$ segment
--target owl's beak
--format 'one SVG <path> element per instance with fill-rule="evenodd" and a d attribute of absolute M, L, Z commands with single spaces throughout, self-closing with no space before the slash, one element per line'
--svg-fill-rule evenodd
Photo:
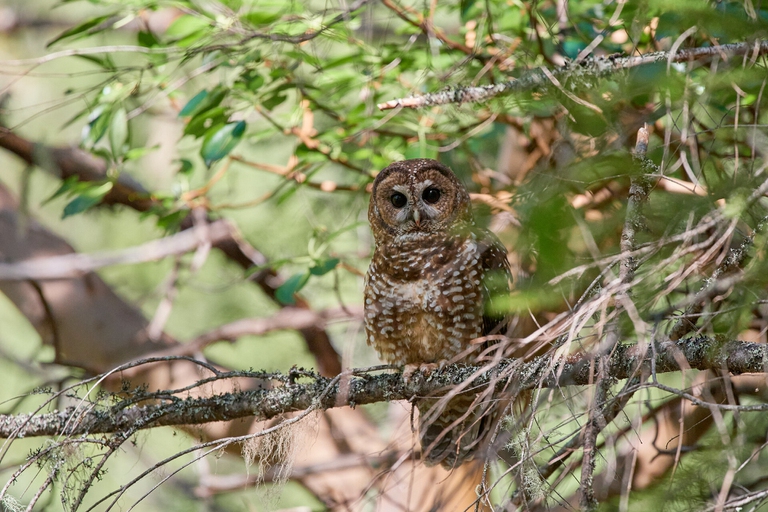
<path fill-rule="evenodd" d="M 415 223 L 417 227 L 420 226 L 420 213 L 418 209 L 415 209 L 413 213 L 413 218 Z"/>

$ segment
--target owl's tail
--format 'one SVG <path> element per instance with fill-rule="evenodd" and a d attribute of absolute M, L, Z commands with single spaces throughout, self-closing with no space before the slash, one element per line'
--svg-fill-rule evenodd
<path fill-rule="evenodd" d="M 496 425 L 500 411 L 486 402 L 478 402 L 476 395 L 457 395 L 449 400 L 442 411 L 438 399 L 425 399 L 416 403 L 420 416 L 420 434 L 422 459 L 427 466 L 441 465 L 447 469 L 451 469 L 477 457 L 485 452 Z"/>

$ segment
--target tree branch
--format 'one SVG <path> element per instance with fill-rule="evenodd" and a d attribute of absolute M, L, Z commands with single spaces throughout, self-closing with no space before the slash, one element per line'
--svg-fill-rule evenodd
<path fill-rule="evenodd" d="M 440 92 L 391 100 L 377 105 L 380 110 L 387 110 L 400 107 L 415 108 L 454 103 L 483 102 L 503 94 L 510 94 L 528 91 L 544 91 L 554 85 L 552 79 L 562 82 L 570 80 L 583 81 L 587 78 L 591 80 L 608 76 L 620 71 L 644 65 L 664 62 L 673 63 L 705 59 L 717 56 L 727 57 L 746 54 L 752 52 L 757 56 L 768 53 L 768 41 L 757 41 L 753 43 L 737 43 L 708 47 L 686 49 L 675 52 L 660 51 L 638 56 L 618 57 L 614 55 L 603 57 L 591 57 L 577 63 L 569 63 L 553 71 L 546 68 L 537 68 L 524 73 L 521 77 L 498 84 L 450 88 Z"/>
<path fill-rule="evenodd" d="M 408 400 L 414 397 L 440 394 L 477 375 L 471 383 L 471 392 L 476 393 L 490 385 L 500 388 L 524 390 L 542 386 L 591 385 L 600 375 L 600 366 L 594 364 L 594 358 L 573 356 L 565 360 L 542 356 L 526 363 L 516 360 L 504 360 L 495 367 L 459 364 L 451 365 L 426 377 L 417 371 L 407 383 L 398 372 L 374 375 L 368 373 L 383 367 L 351 372 L 350 379 L 329 379 L 310 372 L 296 371 L 288 376 L 258 372 L 239 372 L 221 373 L 210 379 L 243 378 L 273 379 L 278 382 L 274 387 L 198 398 L 181 398 L 168 392 L 146 393 L 109 407 L 89 407 L 87 411 L 75 408 L 43 414 L 0 415 L 0 438 L 94 434 L 123 432 L 172 425 L 198 424 L 249 417 L 267 419 L 313 407 L 325 409 L 396 400 Z M 660 343 L 656 350 L 655 363 L 656 373 L 680 371 L 679 359 L 681 355 L 690 368 L 726 370 L 733 374 L 750 373 L 765 373 L 768 362 L 768 345 L 737 341 L 723 342 L 717 338 L 698 336 L 679 341 Z M 610 379 L 627 379 L 641 370 L 650 371 L 653 356 L 641 347 L 619 345 L 610 358 Z M 165 402 L 139 406 L 134 404 L 140 401 Z M 310 378 L 310 383 L 295 383 L 302 378 Z M 136 363 L 118 369 L 126 369 Z"/>
<path fill-rule="evenodd" d="M 221 241 L 232 237 L 234 226 L 226 220 L 220 220 L 209 224 L 205 223 L 164 238 L 151 241 L 141 245 L 119 250 L 98 252 L 91 254 L 75 253 L 23 260 L 11 263 L 0 263 L 0 280 L 16 281 L 68 279 L 81 277 L 85 274 L 107 266 L 122 264 L 133 264 L 159 260 L 169 256 L 183 254 Z"/>
<path fill-rule="evenodd" d="M 7 128 L 0 126 L 0 147 L 12 152 L 30 165 L 36 165 L 61 179 L 75 176 L 82 181 L 98 181 L 107 179 L 107 163 L 87 152 L 75 147 L 49 147 L 37 144 L 17 135 Z M 162 207 L 161 202 L 128 175 L 123 173 L 119 175 L 112 188 L 102 199 L 103 205 L 121 204 L 140 212 Z M 326 376 L 337 375 L 341 370 L 341 358 L 335 350 L 326 331 L 313 326 L 299 330 L 305 341 L 308 348 L 316 359 L 319 371 Z M 265 267 L 268 262 L 265 256 L 232 231 L 232 236 L 219 238 L 212 242 L 212 247 L 221 251 L 230 260 L 246 270 L 254 265 Z M 282 307 L 284 305 L 276 300 L 276 291 L 285 280 L 271 268 L 254 274 L 251 278 L 267 296 Z M 310 309 L 308 303 L 302 297 L 297 297 L 296 306 L 305 309 Z M 192 216 L 188 215 L 182 225 L 182 230 L 193 227 Z M 207 221 L 213 223 L 213 219 L 208 216 Z"/>
<path fill-rule="evenodd" d="M 272 316 L 256 318 L 246 318 L 234 321 L 217 327 L 196 337 L 185 343 L 168 347 L 163 347 L 152 353 L 143 355 L 143 357 L 193 356 L 214 343 L 224 341 L 235 341 L 243 336 L 261 336 L 276 330 L 295 330 L 312 328 L 323 329 L 328 321 L 335 320 L 351 320 L 357 318 L 362 319 L 362 308 L 324 310 L 320 311 L 291 307 L 284 307 Z"/>

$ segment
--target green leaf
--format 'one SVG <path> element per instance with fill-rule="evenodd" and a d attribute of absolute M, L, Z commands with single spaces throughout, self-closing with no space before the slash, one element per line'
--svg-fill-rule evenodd
<path fill-rule="evenodd" d="M 275 295 L 278 301 L 285 305 L 291 305 L 295 304 L 295 300 L 294 295 L 304 287 L 308 281 L 310 276 L 310 272 L 305 272 L 299 273 L 293 275 L 289 278 L 276 290 Z"/>
<path fill-rule="evenodd" d="M 186 209 L 182 209 L 171 213 L 158 217 L 157 222 L 158 227 L 167 231 L 177 231 L 181 224 L 190 212 Z"/>
<path fill-rule="evenodd" d="M 226 96 L 227 92 L 223 87 L 217 87 L 209 92 L 207 91 L 202 91 L 193 97 L 179 114 L 179 117 L 191 117 L 193 118 L 199 114 L 218 106 Z"/>
<path fill-rule="evenodd" d="M 277 93 L 279 94 L 274 94 L 269 97 L 262 102 L 262 106 L 267 110 L 271 110 L 283 103 L 287 98 L 286 94 Z"/>
<path fill-rule="evenodd" d="M 125 109 L 121 107 L 113 113 L 110 125 L 109 135 L 110 147 L 111 147 L 113 156 L 116 157 L 123 154 L 123 149 L 128 137 L 128 126 L 127 115 Z"/>
<path fill-rule="evenodd" d="M 135 160 L 140 158 L 152 151 L 159 149 L 159 144 L 149 147 L 143 147 L 133 148 L 127 151 L 124 156 L 124 160 Z"/>
<path fill-rule="evenodd" d="M 310 149 L 303 143 L 300 144 L 298 144 L 294 152 L 297 157 L 304 163 L 321 163 L 327 161 L 326 157 L 321 153 L 315 149 Z"/>
<path fill-rule="evenodd" d="M 203 89 L 190 99 L 184 106 L 179 113 L 177 117 L 184 117 L 192 115 L 195 111 L 198 106 L 206 99 L 209 94 L 207 90 Z"/>
<path fill-rule="evenodd" d="M 105 105 L 100 105 L 90 114 L 88 124 L 84 131 L 83 142 L 88 148 L 92 148 L 104 135 L 109 127 L 112 114 L 112 110 Z"/>
<path fill-rule="evenodd" d="M 476 0 L 460 0 L 460 17 L 462 24 L 466 24 L 470 19 L 477 19 L 480 9 L 476 8 Z"/>
<path fill-rule="evenodd" d="M 225 124 L 228 116 L 224 107 L 215 107 L 213 108 L 202 112 L 191 118 L 184 130 L 184 135 L 191 135 L 195 137 L 199 137 L 204 135 L 206 131 L 216 126 L 220 126 Z"/>
<path fill-rule="evenodd" d="M 425 141 L 421 141 L 417 144 L 411 144 L 406 148 L 405 155 L 405 159 L 420 158 L 438 158 L 438 153 L 436 148 L 429 148 Z"/>
<path fill-rule="evenodd" d="M 113 188 L 113 182 L 107 182 L 100 185 L 91 186 L 82 192 L 66 205 L 63 211 L 62 219 L 85 211 L 101 202 L 104 196 Z"/>
<path fill-rule="evenodd" d="M 191 173 L 194 169 L 194 167 L 191 161 L 187 159 L 181 159 L 180 161 L 181 165 L 177 173 L 184 175 L 187 175 Z"/>
<path fill-rule="evenodd" d="M 207 166 L 229 154 L 240 141 L 245 131 L 246 125 L 245 121 L 239 121 L 239 122 L 227 124 L 221 127 L 214 127 L 207 132 L 201 149 L 201 154 Z"/>
<path fill-rule="evenodd" d="M 74 57 L 78 59 L 84 60 L 95 64 L 104 69 L 110 71 L 114 71 L 117 69 L 114 63 L 109 54 L 103 56 L 89 55 L 75 55 Z"/>
<path fill-rule="evenodd" d="M 323 69 L 324 71 L 349 64 L 358 63 L 360 59 L 360 55 L 356 54 L 352 54 L 337 59 L 328 61 L 328 62 L 323 64 Z"/>
<path fill-rule="evenodd" d="M 271 24 L 281 18 L 281 13 L 276 13 L 261 11 L 254 11 L 246 14 L 240 17 L 241 21 L 249 24 L 255 27 L 259 27 L 265 25 Z"/>
<path fill-rule="evenodd" d="M 137 41 L 138 45 L 150 48 L 161 45 L 160 43 L 151 31 L 139 31 L 137 35 Z"/>
<path fill-rule="evenodd" d="M 182 48 L 186 48 L 190 47 L 199 40 L 205 35 L 206 35 L 206 31 L 202 30 L 199 30 L 175 42 L 176 46 Z M 219 52 L 213 50 L 212 52 L 204 54 L 203 61 L 205 63 L 208 61 L 213 60 L 213 56 Z"/>
<path fill-rule="evenodd" d="M 166 31 L 166 35 L 174 40 L 178 40 L 189 36 L 195 33 L 211 26 L 211 20 L 186 14 L 179 17 L 170 25 Z"/>
<path fill-rule="evenodd" d="M 283 183 L 289 183 L 285 190 L 278 196 L 276 201 L 278 205 L 282 205 L 295 194 L 298 189 L 301 185 L 294 182 L 287 182 L 287 181 Z"/>
<path fill-rule="evenodd" d="M 58 189 L 49 197 L 42 202 L 42 205 L 45 205 L 55 199 L 67 193 L 69 193 L 75 190 L 77 186 L 81 185 L 78 176 L 71 176 L 62 181 L 62 182 Z"/>
<path fill-rule="evenodd" d="M 237 86 L 243 87 L 248 90 L 254 92 L 258 91 L 262 87 L 264 83 L 264 78 L 257 70 L 251 70 L 244 73 L 240 76 L 238 80 L 235 84 Z"/>
<path fill-rule="evenodd" d="M 327 258 L 329 259 L 320 260 L 316 262 L 314 266 L 309 269 L 309 270 L 312 275 L 319 276 L 323 275 L 329 272 L 335 268 L 338 264 L 340 262 L 339 258 Z"/>
<path fill-rule="evenodd" d="M 82 36 L 86 36 L 91 34 L 90 29 L 97 27 L 104 22 L 115 16 L 111 15 L 106 15 L 94 18 L 63 32 L 46 45 L 47 48 L 64 39 L 73 37 L 88 31 L 90 31 Z M 106 26 L 102 28 L 107 28 Z"/>

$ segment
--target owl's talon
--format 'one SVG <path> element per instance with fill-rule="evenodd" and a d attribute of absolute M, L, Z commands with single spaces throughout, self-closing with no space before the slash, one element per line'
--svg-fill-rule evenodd
<path fill-rule="evenodd" d="M 406 384 L 408 384 L 412 381 L 414 374 L 418 371 L 426 378 L 436 371 L 441 370 L 449 362 L 446 360 L 441 360 L 436 363 L 414 363 L 405 365 L 403 371 L 403 379 Z"/>
<path fill-rule="evenodd" d="M 413 378 L 413 374 L 419 369 L 419 364 L 405 364 L 402 375 L 404 383 L 407 385 L 411 383 Z"/>

